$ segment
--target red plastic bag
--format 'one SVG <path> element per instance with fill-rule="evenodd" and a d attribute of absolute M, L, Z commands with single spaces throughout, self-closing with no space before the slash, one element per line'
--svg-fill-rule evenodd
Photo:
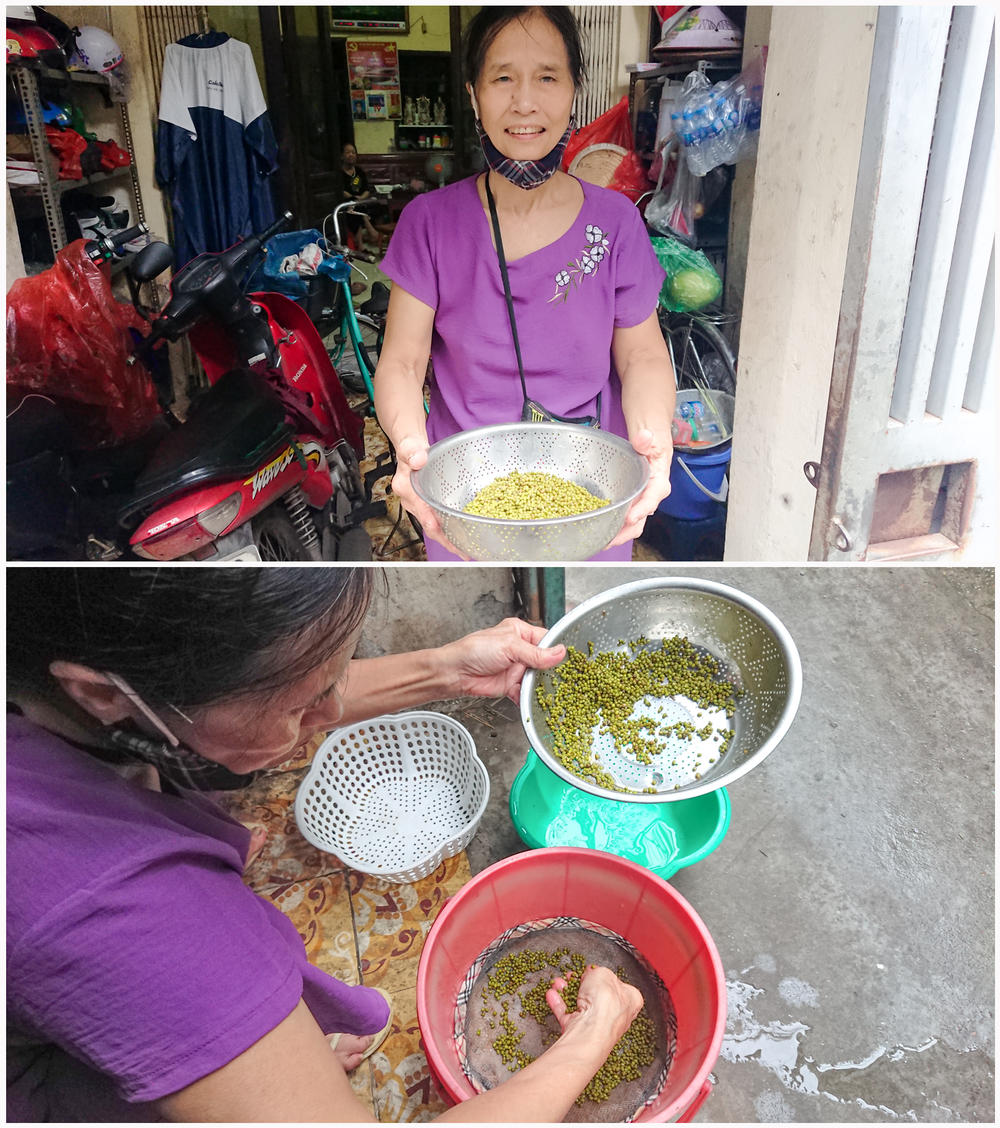
<path fill-rule="evenodd" d="M 119 167 L 126 167 L 131 164 L 131 158 L 128 152 L 114 141 L 110 139 L 102 141 L 98 140 L 96 144 L 101 154 L 100 163 L 103 169 L 111 171 Z"/>
<path fill-rule="evenodd" d="M 61 180 L 80 180 L 84 175 L 80 159 L 89 144 L 82 136 L 71 129 L 59 129 L 51 125 L 46 125 L 45 130 L 50 148 L 58 155 L 60 162 L 58 177 Z"/>
<path fill-rule="evenodd" d="M 126 362 L 133 349 L 132 328 L 146 334 L 148 327 L 131 306 L 119 302 L 113 297 L 108 269 L 90 261 L 85 252 L 85 240 L 77 240 L 58 252 L 54 266 L 34 276 L 15 280 L 7 297 L 7 384 L 9 405 L 31 392 L 43 393 L 59 401 L 79 429 L 81 446 L 97 446 L 136 438 L 148 429 L 159 411 L 153 382 L 141 363 L 129 368 Z"/>
<path fill-rule="evenodd" d="M 625 194 L 634 202 L 650 190 L 645 166 L 633 148 L 627 96 L 623 96 L 619 103 L 571 136 L 562 160 L 562 168 L 567 172 L 575 158 L 594 145 L 614 145 L 624 150 L 624 154 L 607 187 Z"/>

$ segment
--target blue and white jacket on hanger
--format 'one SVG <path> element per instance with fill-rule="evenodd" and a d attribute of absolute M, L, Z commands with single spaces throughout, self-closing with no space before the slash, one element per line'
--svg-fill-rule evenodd
<path fill-rule="evenodd" d="M 277 149 L 250 46 L 221 33 L 189 36 L 165 48 L 155 170 L 158 183 L 169 192 L 174 215 L 176 267 L 203 251 L 223 251 L 241 237 L 264 228 L 276 218 L 269 178 L 277 167 Z"/>

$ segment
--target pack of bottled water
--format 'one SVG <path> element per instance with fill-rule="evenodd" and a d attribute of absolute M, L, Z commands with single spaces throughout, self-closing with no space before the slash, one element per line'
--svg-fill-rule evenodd
<path fill-rule="evenodd" d="M 763 86 L 763 58 L 758 58 L 732 79 L 712 85 L 701 71 L 691 72 L 685 81 L 677 107 L 671 115 L 671 123 L 680 143 L 690 171 L 697 176 L 703 176 L 712 169 L 724 164 L 734 164 L 755 154 L 759 135 Z"/>

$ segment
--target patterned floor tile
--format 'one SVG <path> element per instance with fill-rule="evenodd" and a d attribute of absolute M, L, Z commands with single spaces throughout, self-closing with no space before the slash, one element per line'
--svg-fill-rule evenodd
<path fill-rule="evenodd" d="M 379 1120 L 385 1122 L 415 1122 L 429 1120 L 446 1110 L 448 1106 L 431 1075 L 423 1049 L 416 1014 L 416 988 L 400 989 L 392 993 L 397 1017 L 392 1035 L 387 1039 L 382 1051 L 372 1056 L 375 1109 Z"/>
<path fill-rule="evenodd" d="M 346 875 L 342 871 L 307 881 L 272 887 L 263 893 L 292 921 L 303 940 L 310 962 L 322 970 L 351 985 L 360 983 L 355 935 Z"/>
<path fill-rule="evenodd" d="M 464 851 L 442 863 L 433 873 L 413 884 L 393 884 L 380 879 L 352 873 L 351 895 L 358 937 L 362 974 L 367 985 L 391 989 L 390 984 L 397 982 L 400 975 L 411 975 L 407 963 L 413 963 L 410 985 L 415 984 L 416 967 L 423 941 L 445 900 L 464 885 L 471 876 Z"/>

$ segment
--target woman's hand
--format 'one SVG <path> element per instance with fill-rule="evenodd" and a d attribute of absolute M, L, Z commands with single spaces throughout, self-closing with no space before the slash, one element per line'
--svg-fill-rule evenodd
<path fill-rule="evenodd" d="M 669 434 L 655 433 L 647 428 L 642 428 L 631 440 L 633 448 L 646 459 L 649 466 L 650 474 L 646 487 L 629 508 L 623 528 L 615 539 L 608 544 L 609 548 L 639 537 L 643 531 L 646 520 L 670 493 L 670 474 L 673 452 L 673 446 Z"/>
<path fill-rule="evenodd" d="M 609 968 L 591 965 L 583 975 L 579 988 L 576 1011 L 568 1012 L 560 992 L 566 987 L 566 980 L 557 976 L 546 994 L 546 1001 L 559 1023 L 563 1035 L 578 1029 L 604 1033 L 608 1040 L 608 1053 L 625 1033 L 644 1005 L 641 993 L 634 987 L 621 981 Z"/>
<path fill-rule="evenodd" d="M 563 660 L 567 651 L 562 645 L 542 649 L 538 644 L 547 631 L 515 618 L 507 618 L 494 627 L 475 632 L 440 648 L 439 655 L 447 665 L 454 680 L 454 696 L 507 697 L 515 703 L 519 702 L 521 681 L 528 668 L 545 669 L 553 667 Z"/>
<path fill-rule="evenodd" d="M 409 437 L 402 440 L 396 447 L 396 471 L 391 481 L 391 489 L 404 507 L 420 523 L 425 539 L 429 537 L 439 542 L 448 551 L 465 559 L 456 547 L 447 539 L 435 514 L 417 495 L 412 485 L 411 476 L 412 471 L 418 470 L 426 464 L 429 449 L 425 438 Z"/>

